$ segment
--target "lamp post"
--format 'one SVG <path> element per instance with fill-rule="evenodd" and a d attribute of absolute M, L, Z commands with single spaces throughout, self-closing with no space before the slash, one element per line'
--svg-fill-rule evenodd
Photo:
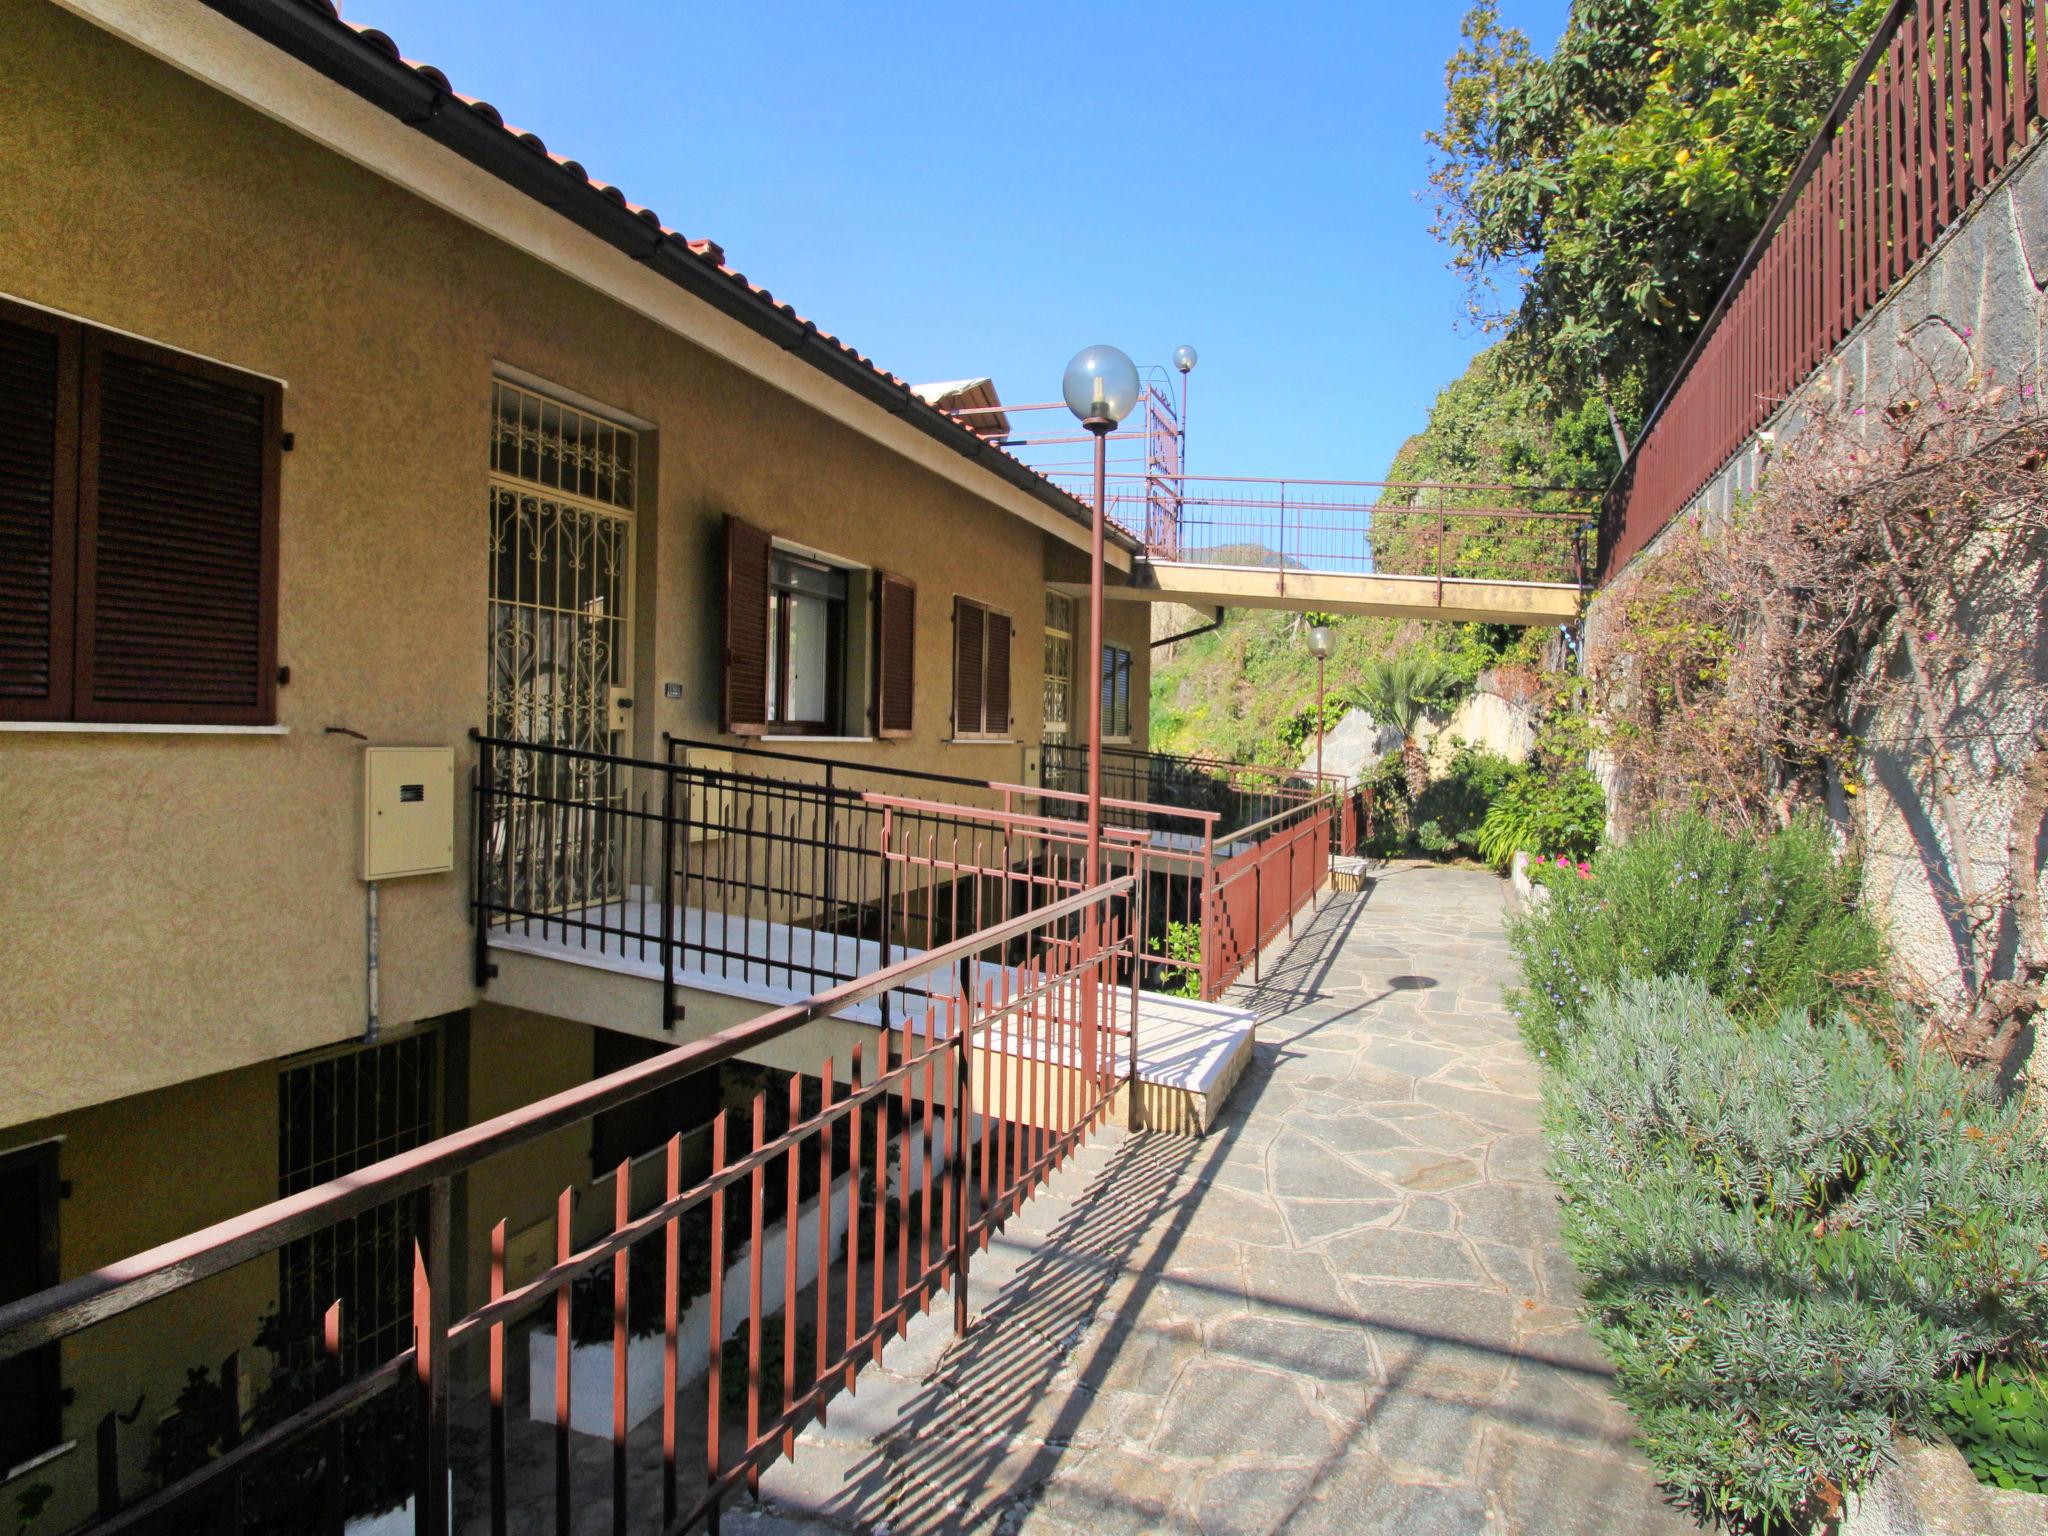
<path fill-rule="evenodd" d="M 1326 624 L 1317 623 L 1308 630 L 1308 645 L 1317 665 L 1316 740 L 1315 769 L 1318 795 L 1322 792 L 1323 756 L 1325 729 L 1325 663 L 1333 647 L 1332 629 Z"/>
<path fill-rule="evenodd" d="M 1091 888 L 1101 880 L 1101 671 L 1103 648 L 1104 562 L 1106 535 L 1106 438 L 1135 406 L 1139 391 L 1138 374 L 1130 358 L 1114 347 L 1099 345 L 1085 348 L 1068 363 L 1063 379 L 1063 395 L 1068 408 L 1094 437 L 1093 511 L 1091 541 L 1089 630 L 1091 665 L 1096 676 L 1090 694 L 1088 723 L 1087 810 L 1085 885 Z"/>
<path fill-rule="evenodd" d="M 1134 409 L 1140 389 L 1136 367 L 1125 353 L 1105 344 L 1082 349 L 1068 364 L 1062 380 L 1064 403 L 1094 437 L 1093 501 L 1091 527 L 1089 639 L 1093 681 L 1089 691 L 1084 887 L 1092 891 L 1102 880 L 1101 838 L 1102 690 L 1104 567 L 1106 532 L 1106 436 Z M 1091 972 L 1081 989 L 1081 1054 L 1090 1074 L 1097 1059 L 1097 998 L 1100 976 L 1093 963 L 1102 950 L 1100 907 L 1090 907 L 1083 924 L 1082 959 Z M 1130 1078 L 1127 1088 L 1127 1119 L 1134 1130 L 1137 1122 L 1137 1022 L 1134 1005 L 1130 1038 Z"/>
<path fill-rule="evenodd" d="M 1180 405 L 1173 553 L 1177 558 L 1179 552 L 1179 526 L 1184 509 L 1186 470 L 1186 456 L 1189 377 L 1198 359 L 1196 349 L 1185 344 L 1175 349 L 1172 362 L 1182 377 L 1182 395 Z"/>

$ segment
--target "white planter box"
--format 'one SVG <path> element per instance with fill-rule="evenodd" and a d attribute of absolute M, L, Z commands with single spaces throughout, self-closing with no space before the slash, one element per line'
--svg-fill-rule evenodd
<path fill-rule="evenodd" d="M 1520 901 L 1528 907 L 1540 907 L 1549 901 L 1551 893 L 1547 887 L 1535 883 L 1529 878 L 1528 871 L 1531 861 L 1531 855 L 1525 851 L 1518 851 L 1512 858 L 1510 873 L 1511 885 Z"/>

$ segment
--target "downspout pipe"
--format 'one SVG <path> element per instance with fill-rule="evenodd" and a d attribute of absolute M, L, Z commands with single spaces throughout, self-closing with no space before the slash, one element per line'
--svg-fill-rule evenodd
<path fill-rule="evenodd" d="M 380 1009 L 380 979 L 379 882 L 367 881 L 366 886 L 366 1015 L 362 1044 L 372 1044 L 378 1040 L 381 1026 Z"/>
<path fill-rule="evenodd" d="M 1151 640 L 1149 644 L 1151 649 L 1157 649 L 1216 630 L 1223 624 L 1227 609 L 1216 607 L 1213 620 L 1196 627 L 1162 638 Z"/>

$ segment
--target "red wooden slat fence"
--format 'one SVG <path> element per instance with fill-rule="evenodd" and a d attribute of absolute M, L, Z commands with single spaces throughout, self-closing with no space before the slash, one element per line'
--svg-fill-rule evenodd
<path fill-rule="evenodd" d="M 1774 210 L 1646 424 L 1604 504 L 1600 533 L 1599 578 L 1612 577 L 1697 495 L 1717 472 L 1929 249 L 2026 144 L 2048 101 L 2048 0 L 1899 0 L 1887 14 Z"/>

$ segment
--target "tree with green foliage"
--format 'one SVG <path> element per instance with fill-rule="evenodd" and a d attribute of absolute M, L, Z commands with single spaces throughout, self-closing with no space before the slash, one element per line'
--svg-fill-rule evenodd
<path fill-rule="evenodd" d="M 1525 34 L 1500 23 L 1497 0 L 1481 0 L 1464 18 L 1464 45 L 1446 65 L 1446 120 L 1435 133 L 1436 233 L 1470 283 L 1474 318 L 1509 337 L 1503 361 L 1538 388 L 1547 416 L 1559 420 L 1596 401 L 1618 439 L 1670 377 L 1772 206 L 1885 8 L 1881 0 L 1575 0 L 1565 34 L 1549 58 L 1534 53 Z M 1502 287 L 1513 295 L 1511 310 L 1495 308 Z"/>
<path fill-rule="evenodd" d="M 1376 659 L 1365 667 L 1358 680 L 1343 692 L 1348 702 L 1369 714 L 1374 721 L 1400 733 L 1405 777 L 1411 803 L 1419 802 L 1429 783 L 1427 757 L 1418 740 L 1417 729 L 1429 710 L 1456 684 L 1455 674 L 1438 655 L 1418 648 L 1395 656 Z"/>

